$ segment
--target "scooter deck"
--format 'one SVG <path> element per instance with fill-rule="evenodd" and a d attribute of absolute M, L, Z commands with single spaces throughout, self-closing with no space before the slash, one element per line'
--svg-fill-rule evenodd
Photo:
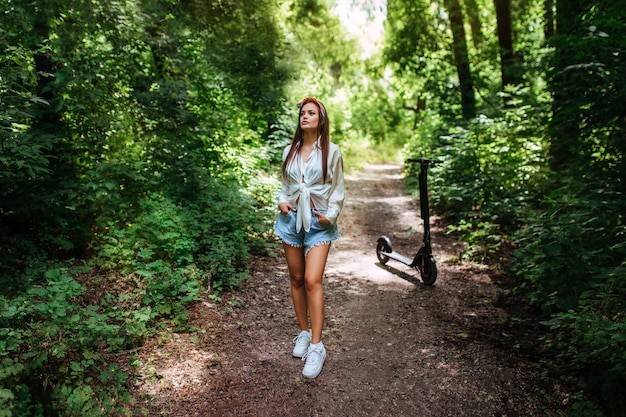
<path fill-rule="evenodd" d="M 385 256 L 391 259 L 393 259 L 409 266 L 413 266 L 413 259 L 407 257 L 403 255 L 396 252 L 382 252 Z"/>

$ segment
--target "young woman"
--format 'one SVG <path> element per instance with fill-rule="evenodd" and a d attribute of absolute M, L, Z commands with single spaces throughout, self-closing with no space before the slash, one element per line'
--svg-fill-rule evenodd
<path fill-rule="evenodd" d="M 278 197 L 279 214 L 275 224 L 275 234 L 281 238 L 290 277 L 291 291 L 296 317 L 301 331 L 294 340 L 295 344 L 292 355 L 306 361 L 303 370 L 303 376 L 310 378 L 316 378 L 321 371 L 326 357 L 326 351 L 321 340 L 324 321 L 324 300 L 322 280 L 326 262 L 332 242 L 340 237 L 337 227 L 337 219 L 342 209 L 345 194 L 341 151 L 337 145 L 330 142 L 328 116 L 324 105 L 314 97 L 307 97 L 299 103 L 299 123 L 291 144 L 286 147 L 283 154 L 282 177 L 282 189 Z"/>

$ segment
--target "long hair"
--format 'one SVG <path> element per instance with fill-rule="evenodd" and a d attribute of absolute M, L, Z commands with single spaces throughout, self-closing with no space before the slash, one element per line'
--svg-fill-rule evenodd
<path fill-rule="evenodd" d="M 318 108 L 319 113 L 317 134 L 322 152 L 322 160 L 323 180 L 326 181 L 329 149 L 330 148 L 329 125 L 328 116 L 324 105 L 314 97 L 307 97 L 297 104 L 299 110 L 301 108 L 306 104 L 311 102 L 315 104 Z M 288 154 L 283 163 L 282 168 L 283 175 L 285 174 L 287 168 L 296 155 L 300 153 L 302 144 L 304 139 L 304 135 L 301 127 L 300 120 L 301 116 L 300 111 L 298 111 L 298 124 L 291 143 L 291 147 Z"/>

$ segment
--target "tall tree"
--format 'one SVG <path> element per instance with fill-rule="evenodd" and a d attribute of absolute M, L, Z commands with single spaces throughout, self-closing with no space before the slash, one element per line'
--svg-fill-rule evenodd
<path fill-rule="evenodd" d="M 507 86 L 518 84 L 521 80 L 519 58 L 516 54 L 513 47 L 513 31 L 511 17 L 511 0 L 494 0 L 496 13 L 499 50 L 500 55 L 502 87 L 504 90 Z"/>
<path fill-rule="evenodd" d="M 464 0 L 465 7 L 465 11 L 469 19 L 470 26 L 472 33 L 472 39 L 474 47 L 478 50 L 482 47 L 484 37 L 482 31 L 482 25 L 480 17 L 480 9 L 476 0 Z"/>
<path fill-rule="evenodd" d="M 444 0 L 444 4 L 449 16 L 450 26 L 453 37 L 452 47 L 461 93 L 461 101 L 463 117 L 466 119 L 470 119 L 474 117 L 476 113 L 476 106 L 473 81 L 472 76 L 464 26 L 464 18 L 461 6 L 459 0 Z"/>
<path fill-rule="evenodd" d="M 624 136 L 625 123 L 623 114 L 625 93 L 623 80 L 626 69 L 624 47 L 626 36 L 626 17 L 623 12 L 626 0 L 607 2 L 559 0 L 557 4 L 557 34 L 550 40 L 554 47 L 549 83 L 553 96 L 553 117 L 551 123 L 552 140 L 550 150 L 551 164 L 554 169 L 571 169 L 577 167 L 588 175 L 595 171 L 601 178 L 613 177 L 616 181 L 609 181 L 612 186 L 626 187 L 624 183 L 626 143 Z"/>
<path fill-rule="evenodd" d="M 546 39 L 551 38 L 554 34 L 554 0 L 545 0 L 544 3 L 544 35 Z"/>
<path fill-rule="evenodd" d="M 580 135 L 578 113 L 575 102 L 577 93 L 576 88 L 572 88 L 571 84 L 577 74 L 583 75 L 581 72 L 566 71 L 571 65 L 580 63 L 580 55 L 575 44 L 572 40 L 577 28 L 576 18 L 584 12 L 583 2 L 579 0 L 556 0 L 556 38 L 552 39 L 555 49 L 552 59 L 553 65 L 552 75 L 550 84 L 553 95 L 551 130 L 552 139 L 549 151 L 551 167 L 555 170 L 563 170 L 575 164 L 579 152 L 578 139 Z M 582 87 L 586 82 L 580 79 L 584 83 L 577 87 Z"/>

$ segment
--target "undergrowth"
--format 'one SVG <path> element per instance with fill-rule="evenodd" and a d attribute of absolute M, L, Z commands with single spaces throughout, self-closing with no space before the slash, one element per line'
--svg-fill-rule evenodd
<path fill-rule="evenodd" d="M 2 362 L 0 373 L 0 416 L 40 416 L 54 414 L 70 416 L 141 415 L 129 390 L 129 375 L 119 367 L 114 355 L 141 346 L 146 339 L 167 326 L 184 327 L 186 320 L 186 304 L 199 298 L 200 287 L 193 279 L 178 271 L 156 272 L 146 281 L 135 280 L 124 287 L 118 277 L 93 276 L 91 267 L 85 266 L 75 267 L 66 266 L 52 268 L 46 271 L 43 282 L 15 298 L 0 297 L 1 310 L 0 323 L 0 355 Z M 88 292 L 89 280 L 110 279 L 117 282 L 107 285 L 111 290 L 104 293 Z"/>
<path fill-rule="evenodd" d="M 623 196 L 615 186 L 606 182 L 604 172 L 594 173 L 594 167 L 576 167 L 569 176 L 562 172 L 556 179 L 547 164 L 545 136 L 534 108 L 514 108 L 498 118 L 481 117 L 463 126 L 450 128 L 434 115 L 426 118 L 415 139 L 407 144 L 405 151 L 406 159 L 423 157 L 439 159 L 444 162 L 429 170 L 430 199 L 437 213 L 450 221 L 448 231 L 467 244 L 462 258 L 494 264 L 501 262 L 497 255 L 503 249 L 512 250 L 513 260 L 502 266 L 518 276 L 516 292 L 523 292 L 528 302 L 539 307 L 544 315 L 537 320 L 548 328 L 548 336 L 536 342 L 544 344 L 550 354 L 545 356 L 543 364 L 559 373 L 568 385 L 577 389 L 570 415 L 579 417 L 591 415 L 621 416 L 625 405 L 622 394 L 626 381 L 626 321 L 625 312 L 626 284 L 623 279 L 626 271 L 626 255 Z M 406 164 L 406 186 L 417 196 L 417 165 Z"/>
<path fill-rule="evenodd" d="M 160 332 L 187 331 L 188 305 L 206 296 L 218 301 L 222 291 L 235 288 L 249 278 L 248 265 L 250 254 L 267 252 L 271 212 L 262 208 L 269 192 L 277 185 L 272 181 L 260 182 L 245 192 L 236 181 L 207 179 L 191 197 L 184 189 L 160 189 L 145 183 L 146 192 L 135 194 L 143 179 L 137 176 L 133 181 L 126 171 L 119 179 L 126 187 L 118 187 L 115 177 L 108 176 L 108 192 L 98 193 L 83 204 L 99 208 L 99 216 L 93 222 L 88 259 L 46 260 L 49 256 L 44 251 L 39 259 L 28 254 L 20 263 L 32 267 L 13 270 L 14 274 L 4 274 L 0 279 L 3 288 L 0 298 L 0 417 L 59 415 L 69 416 L 140 415 L 145 413 L 131 395 L 133 369 L 122 359 Z M 38 232 L 44 235 L 53 231 L 44 229 Z M 37 243 L 45 248 L 47 239 Z"/>

